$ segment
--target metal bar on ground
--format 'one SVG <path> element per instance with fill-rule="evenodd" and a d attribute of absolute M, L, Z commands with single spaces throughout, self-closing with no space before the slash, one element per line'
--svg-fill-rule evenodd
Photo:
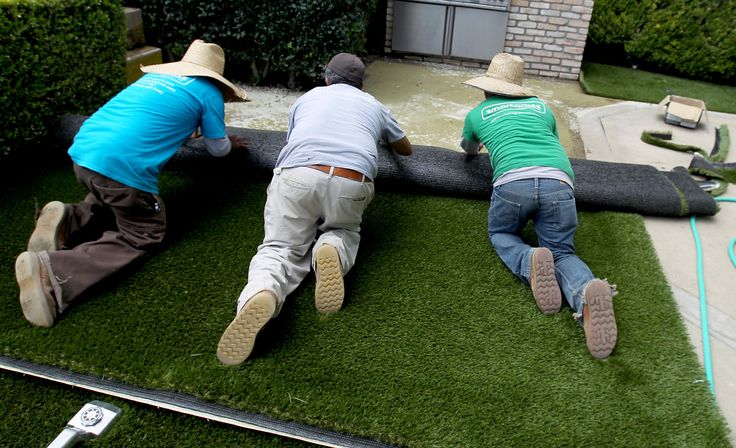
<path fill-rule="evenodd" d="M 341 448 L 389 448 L 390 446 L 373 440 L 335 432 L 295 422 L 286 422 L 264 415 L 233 409 L 181 393 L 147 389 L 122 383 L 112 380 L 85 375 L 57 367 L 42 365 L 0 355 L 0 369 L 18 373 L 95 392 L 133 402 L 151 406 L 251 430 L 258 431 L 328 447 Z"/>

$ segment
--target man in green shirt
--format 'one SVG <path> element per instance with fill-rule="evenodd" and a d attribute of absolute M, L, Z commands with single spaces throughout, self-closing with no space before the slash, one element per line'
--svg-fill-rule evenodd
<path fill-rule="evenodd" d="M 522 86 L 524 61 L 520 58 L 507 53 L 500 53 L 493 58 L 486 75 L 468 80 L 464 84 L 481 89 L 485 92 L 485 100 L 466 115 L 461 144 L 467 154 L 477 155 L 484 146 L 488 151 L 493 172 L 493 190 L 488 217 L 488 232 L 492 245 L 506 266 L 521 280 L 530 285 L 537 305 L 544 314 L 553 314 L 560 310 L 563 294 L 584 330 L 587 348 L 595 358 L 606 359 L 614 349 L 617 338 L 617 328 L 613 311 L 611 286 L 605 281 L 595 278 L 589 268 L 575 253 L 573 241 L 578 222 L 574 191 L 574 173 L 564 147 L 560 144 L 554 116 L 545 103 Z M 532 247 L 520 238 L 519 234 L 531 218 L 534 224 L 540 247 Z"/>

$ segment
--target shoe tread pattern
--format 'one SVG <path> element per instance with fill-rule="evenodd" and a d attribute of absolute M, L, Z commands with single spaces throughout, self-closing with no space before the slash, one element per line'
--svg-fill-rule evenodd
<path fill-rule="evenodd" d="M 617 327 L 614 314 L 611 294 L 609 285 L 604 281 L 596 279 L 591 282 L 586 289 L 585 298 L 585 302 L 588 308 L 588 312 L 583 323 L 585 332 L 587 347 L 592 356 L 599 359 L 605 359 L 612 353 L 617 341 Z"/>
<path fill-rule="evenodd" d="M 28 251 L 37 252 L 44 251 L 52 251 L 60 249 L 63 244 L 61 240 L 64 237 L 60 234 L 65 216 L 65 205 L 59 201 L 52 201 L 44 206 L 37 220 L 35 229 L 30 238 L 28 244 Z"/>
<path fill-rule="evenodd" d="M 55 311 L 49 305 L 48 300 L 45 296 L 43 288 L 40 278 L 40 262 L 37 255 L 32 252 L 23 252 L 16 260 L 15 268 L 16 278 L 20 290 L 19 299 L 22 311 L 25 317 L 31 324 L 41 327 L 49 327 L 53 325 L 55 318 Z"/>
<path fill-rule="evenodd" d="M 532 255 L 531 285 L 533 296 L 538 307 L 544 314 L 553 314 L 560 311 L 562 295 L 556 279 L 554 263 L 554 258 L 550 250 L 546 248 L 537 248 Z"/>
<path fill-rule="evenodd" d="M 323 245 L 317 250 L 316 257 L 317 281 L 315 288 L 315 306 L 318 312 L 325 314 L 334 313 L 341 309 L 344 299 L 344 285 L 341 267 L 338 253 L 334 247 L 327 245 Z"/>
<path fill-rule="evenodd" d="M 218 344 L 217 351 L 217 357 L 224 365 L 236 365 L 245 361 L 250 355 L 253 349 L 257 335 L 273 315 L 276 306 L 275 298 L 268 293 L 259 293 L 249 300 L 224 332 Z"/>

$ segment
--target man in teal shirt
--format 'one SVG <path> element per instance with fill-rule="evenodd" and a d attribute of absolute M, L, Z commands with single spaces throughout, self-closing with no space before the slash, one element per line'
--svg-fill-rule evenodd
<path fill-rule="evenodd" d="M 468 154 L 477 155 L 483 146 L 487 149 L 493 171 L 493 189 L 488 218 L 488 232 L 491 243 L 503 262 L 514 274 L 531 287 L 536 304 L 544 314 L 559 312 L 563 293 L 574 312 L 573 316 L 583 325 L 588 350 L 595 358 L 606 359 L 614 349 L 617 338 L 617 328 L 613 311 L 611 286 L 605 281 L 595 278 L 586 264 L 576 256 L 573 239 L 577 226 L 577 213 L 574 195 L 574 173 L 564 147 L 560 144 L 554 116 L 546 104 L 523 87 L 523 59 L 506 53 L 500 53 L 493 58 L 486 75 L 468 80 L 464 84 L 483 89 L 486 99 L 466 115 L 461 146 Z M 534 224 L 539 247 L 532 247 L 520 238 L 520 232 L 531 218 Z"/>
<path fill-rule="evenodd" d="M 141 67 L 147 74 L 120 92 L 85 121 L 68 152 L 73 162 L 74 173 L 79 181 L 88 191 L 84 201 L 72 205 L 54 201 L 45 205 L 39 216 L 25 252 L 18 256 L 15 267 L 22 311 L 30 324 L 49 328 L 65 308 L 83 292 L 141 257 L 162 242 L 166 229 L 166 215 L 163 200 L 159 197 L 158 178 L 161 168 L 190 136 L 202 133 L 208 151 L 215 157 L 225 156 L 232 148 L 246 145 L 235 136 L 227 136 L 224 119 L 224 100 L 246 99 L 245 93 L 222 76 L 224 69 L 224 51 L 218 45 L 195 39 L 180 62 Z"/>

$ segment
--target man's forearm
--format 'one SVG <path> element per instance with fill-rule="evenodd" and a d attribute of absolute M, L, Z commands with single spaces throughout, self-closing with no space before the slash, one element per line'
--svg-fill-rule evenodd
<path fill-rule="evenodd" d="M 481 146 L 481 142 L 475 142 L 467 140 L 463 137 L 460 143 L 461 148 L 468 154 L 475 155 L 479 154 Z"/>
<path fill-rule="evenodd" d="M 204 138 L 205 144 L 209 153 L 216 157 L 221 157 L 225 156 L 230 152 L 231 148 L 231 141 L 227 136 L 222 138 L 216 139 Z"/>

